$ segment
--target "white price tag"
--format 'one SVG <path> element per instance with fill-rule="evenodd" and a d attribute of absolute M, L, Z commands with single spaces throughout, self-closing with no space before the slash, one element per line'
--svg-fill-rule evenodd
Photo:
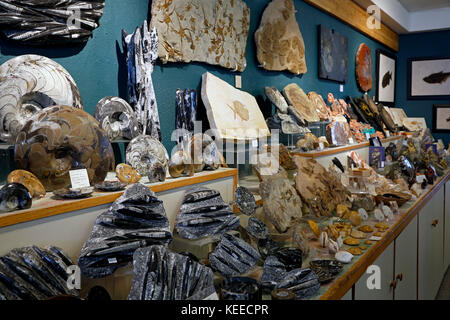
<path fill-rule="evenodd" d="M 341 93 L 344 92 L 344 85 L 341 84 L 340 87 L 340 91 Z"/>
<path fill-rule="evenodd" d="M 242 77 L 240 75 L 236 75 L 235 78 L 236 87 L 237 89 L 241 89 L 242 87 Z"/>
<path fill-rule="evenodd" d="M 86 169 L 81 169 L 77 170 L 70 170 L 69 172 L 72 188 L 76 189 L 86 187 L 90 187 L 90 184 L 88 174 Z"/>
<path fill-rule="evenodd" d="M 390 132 L 388 131 L 385 132 L 386 138 L 389 138 L 390 136 Z"/>
<path fill-rule="evenodd" d="M 108 263 L 111 264 L 116 264 L 117 263 L 117 259 L 115 258 L 108 258 Z"/>
<path fill-rule="evenodd" d="M 319 144 L 319 149 L 322 150 L 324 149 L 324 145 L 321 141 Z"/>
<path fill-rule="evenodd" d="M 365 135 L 367 140 L 369 140 L 371 136 L 370 135 L 367 131 Z"/>
<path fill-rule="evenodd" d="M 354 142 L 353 138 L 349 138 L 349 144 L 354 144 Z"/>
<path fill-rule="evenodd" d="M 381 161 L 380 164 L 380 168 L 385 168 L 385 161 Z"/>
<path fill-rule="evenodd" d="M 259 147 L 258 146 L 258 140 L 253 140 L 252 142 L 252 146 L 255 148 Z"/>

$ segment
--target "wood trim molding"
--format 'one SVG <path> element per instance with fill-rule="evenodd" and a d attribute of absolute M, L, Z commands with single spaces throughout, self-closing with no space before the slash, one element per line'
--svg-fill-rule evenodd
<path fill-rule="evenodd" d="M 444 187 L 447 182 L 450 181 L 450 172 L 443 177 L 426 193 L 419 198 L 416 202 L 388 232 L 383 238 L 375 244 L 356 262 L 341 276 L 337 279 L 319 299 L 322 300 L 338 300 L 342 298 L 362 276 L 366 270 L 400 234 L 409 224 L 420 211 L 440 189 Z"/>
<path fill-rule="evenodd" d="M 367 20 L 370 16 L 366 11 L 357 4 L 351 0 L 305 0 L 305 2 L 323 11 L 349 25 L 353 27 L 365 35 L 385 45 L 396 52 L 399 52 L 399 35 L 386 26 L 385 24 L 381 23 L 381 29 L 370 29 L 367 25 Z"/>
<path fill-rule="evenodd" d="M 119 192 L 105 193 L 95 194 L 90 198 L 75 200 L 55 200 L 51 199 L 51 194 L 40 200 L 38 205 L 26 210 L 17 211 L 10 213 L 0 214 L 0 228 L 26 222 L 84 209 L 107 204 L 112 203 L 123 194 L 123 190 Z M 191 177 L 185 177 L 174 179 L 169 179 L 162 183 L 158 183 L 153 185 L 149 185 L 149 189 L 156 193 L 158 193 L 197 184 L 229 177 L 233 177 L 234 192 L 236 185 L 238 173 L 238 169 L 226 168 L 222 168 L 215 171 L 207 172 L 202 172 Z"/>

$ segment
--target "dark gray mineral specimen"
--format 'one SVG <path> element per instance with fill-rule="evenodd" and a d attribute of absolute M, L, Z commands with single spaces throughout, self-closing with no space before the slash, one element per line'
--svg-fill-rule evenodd
<path fill-rule="evenodd" d="M 131 291 L 128 297 L 129 300 L 184 300 L 191 299 L 200 300 L 207 297 L 215 292 L 214 283 L 214 276 L 211 269 L 199 263 L 194 261 L 187 256 L 174 253 L 168 250 L 166 246 L 155 245 L 153 246 L 136 250 L 133 256 L 134 274 Z"/>
<path fill-rule="evenodd" d="M 235 215 L 229 206 L 223 200 L 219 192 L 209 189 L 200 187 L 189 190 L 184 197 L 183 203 L 180 208 L 175 227 L 181 237 L 192 240 L 207 236 L 215 235 L 219 235 L 227 231 L 235 229 L 239 227 L 240 223 L 239 217 Z"/>
<path fill-rule="evenodd" d="M 252 236 L 257 239 L 265 239 L 269 237 L 269 231 L 267 227 L 263 222 L 256 218 L 252 217 L 251 217 L 248 222 L 248 227 L 247 225 L 246 231 Z"/>
<path fill-rule="evenodd" d="M 257 205 L 256 206 L 256 201 L 253 195 L 247 188 L 241 186 L 235 189 L 235 200 L 241 212 L 247 215 L 252 215 L 255 213 Z"/>
<path fill-rule="evenodd" d="M 279 282 L 281 282 L 286 274 L 286 269 L 285 265 L 281 262 L 274 256 L 270 256 L 266 258 L 264 263 L 262 276 L 261 277 L 260 282 L 266 287 L 274 288 Z"/>
<path fill-rule="evenodd" d="M 134 184 L 125 191 L 123 195 L 114 202 L 109 210 L 99 216 L 96 220 L 90 237 L 83 247 L 78 262 L 82 274 L 91 278 L 100 278 L 111 274 L 118 268 L 131 262 L 134 251 L 139 248 L 157 244 L 168 244 L 172 239 L 169 223 L 162 203 L 151 190 L 141 184 Z"/>
<path fill-rule="evenodd" d="M 297 300 L 305 300 L 309 298 L 315 294 L 320 287 L 319 277 L 309 268 L 303 269 L 295 269 L 287 273 L 281 282 L 278 283 L 276 287 L 278 289 L 288 289 L 293 292 L 294 292 Z"/>

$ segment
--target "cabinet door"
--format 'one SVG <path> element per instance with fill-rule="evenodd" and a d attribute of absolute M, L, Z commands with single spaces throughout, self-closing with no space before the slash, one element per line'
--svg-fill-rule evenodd
<path fill-rule="evenodd" d="M 378 258 L 373 265 L 378 267 L 380 279 L 380 288 L 369 289 L 368 282 L 369 277 L 372 280 L 375 275 L 374 273 L 370 274 L 365 273 L 358 281 L 355 285 L 355 300 L 393 300 L 393 287 L 391 286 L 394 276 L 394 242 L 392 242 Z"/>
<path fill-rule="evenodd" d="M 417 294 L 417 233 L 418 229 L 417 220 L 417 215 L 395 240 L 395 280 L 396 286 L 394 292 L 394 300 L 417 300 Z"/>
<path fill-rule="evenodd" d="M 418 276 L 418 296 L 419 300 L 429 300 L 434 299 L 440 286 L 444 272 L 444 256 L 443 252 L 444 234 L 443 217 L 444 219 L 444 188 L 441 188 L 431 199 L 428 203 L 421 211 L 418 216 L 419 231 Z"/>
<path fill-rule="evenodd" d="M 353 289 L 352 288 L 340 299 L 343 300 L 350 300 L 354 299 L 352 297 L 352 293 Z"/>
<path fill-rule="evenodd" d="M 449 180 L 446 184 L 445 189 L 445 202 L 444 200 L 445 208 L 445 237 L 444 250 L 445 248 L 444 257 L 445 260 L 444 265 L 444 269 L 447 269 L 450 265 L 450 182 Z"/>

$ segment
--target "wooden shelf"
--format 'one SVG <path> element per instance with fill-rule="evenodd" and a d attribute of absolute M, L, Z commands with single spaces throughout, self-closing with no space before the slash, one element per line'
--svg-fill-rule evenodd
<path fill-rule="evenodd" d="M 48 193 L 44 198 L 37 200 L 33 200 L 33 204 L 30 209 L 12 212 L 10 213 L 0 214 L 0 227 L 4 227 L 48 217 L 70 212 L 102 205 L 114 202 L 118 198 L 122 195 L 124 191 L 117 192 L 94 192 L 93 196 L 84 199 L 74 200 L 63 200 L 54 198 L 53 192 Z M 153 192 L 158 193 L 210 181 L 228 177 L 233 177 L 235 187 L 237 183 L 238 170 L 229 168 L 220 168 L 215 171 L 204 171 L 196 174 L 192 177 L 181 177 L 176 179 L 168 177 L 165 182 L 149 184 L 146 176 L 139 182 L 148 186 Z M 107 181 L 114 179 L 115 173 L 108 173 Z"/>

